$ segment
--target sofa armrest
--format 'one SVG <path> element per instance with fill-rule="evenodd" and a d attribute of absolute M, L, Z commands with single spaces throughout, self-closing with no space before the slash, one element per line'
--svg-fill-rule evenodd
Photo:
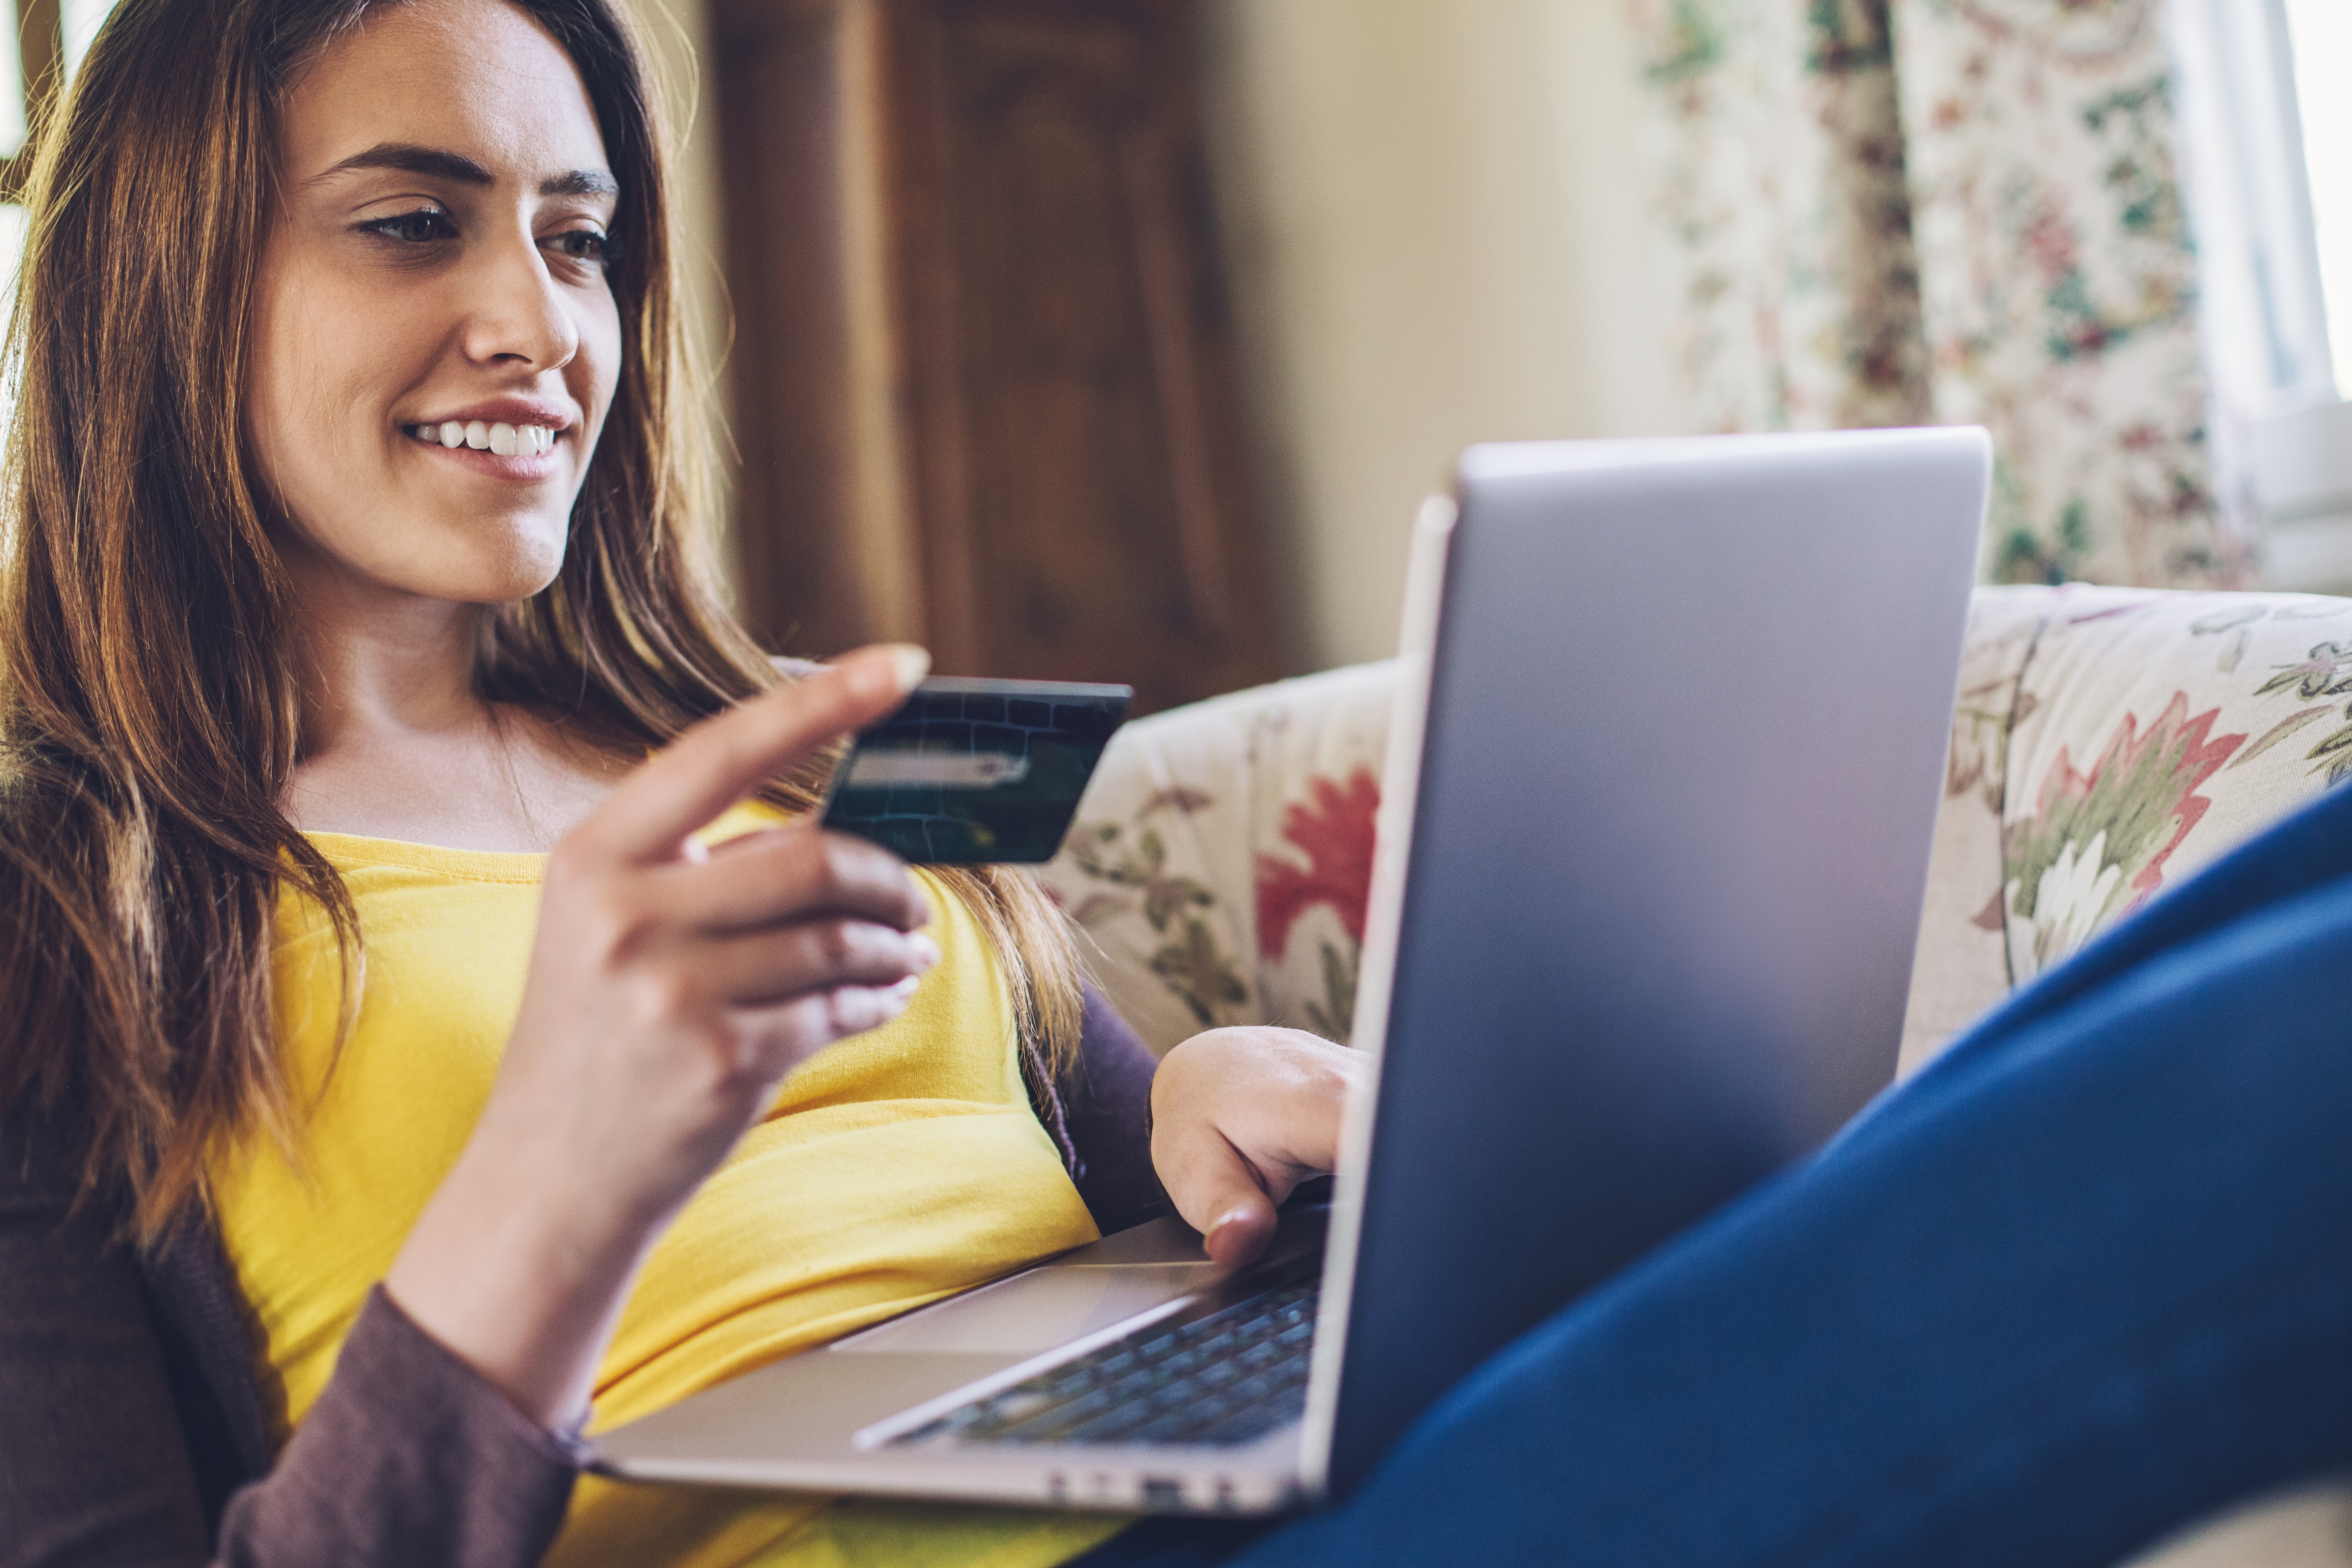
<path fill-rule="evenodd" d="M 2301 595 L 2166 592 L 2075 585 L 1979 589 L 1974 601 L 1949 768 L 1914 973 L 1902 1065 L 1914 1071 L 1984 1010 L 2125 915 L 2352 771 L 2352 599 Z"/>

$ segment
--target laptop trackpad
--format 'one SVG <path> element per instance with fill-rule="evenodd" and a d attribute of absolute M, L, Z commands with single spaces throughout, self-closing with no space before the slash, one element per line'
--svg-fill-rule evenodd
<path fill-rule="evenodd" d="M 990 1285 L 833 1343 L 835 1352 L 1031 1353 L 1052 1349 L 1220 1283 L 1231 1271 L 1205 1260 L 1196 1263 L 1049 1266 Z"/>

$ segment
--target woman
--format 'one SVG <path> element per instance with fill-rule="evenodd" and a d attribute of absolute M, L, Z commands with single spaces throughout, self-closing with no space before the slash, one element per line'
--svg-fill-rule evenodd
<path fill-rule="evenodd" d="M 23 293 L 8 611 L 7 982 L 20 1029 L 0 1058 L 0 1105 L 87 1197 L 59 1237 L 69 1183 L 13 1233 L 12 1282 L 56 1333 L 118 1322 L 93 1303 L 137 1280 L 103 1237 L 114 1213 L 152 1260 L 200 1226 L 217 1234 L 267 1377 L 276 1468 L 226 1510 L 218 1551 L 267 1560 L 535 1560 L 562 1507 L 592 1389 L 610 1420 L 1095 1236 L 1094 1222 L 1033 1107 L 1078 1047 L 1081 1005 L 1070 941 L 1040 894 L 1009 875 L 909 872 L 878 848 L 780 822 L 824 747 L 896 706 L 923 668 L 913 649 L 868 650 L 784 689 L 708 595 L 690 524 L 659 152 L 629 43 L 601 0 L 131 0 L 109 21 L 38 154 Z M 1220 1254 L 1253 1248 L 1297 1167 L 1328 1165 L 1345 1053 L 1281 1033 L 1202 1046 L 1196 1095 L 1162 1094 L 1163 1175 Z M 583 1488 L 558 1556 L 801 1562 L 834 1550 L 823 1502 Z M 127 1534 L 152 1548 L 202 1549 L 201 1481 L 220 1457 L 198 1441 L 65 1510 L 49 1482 L 33 1549 Z M 1110 1531 L 1100 1520 L 863 1511 L 858 1538 L 1055 1563 Z M 39 1354 L 8 1346 L 22 1466 L 66 1458 L 42 1425 Z M 135 1335 L 85 1356 L 87 1376 L 144 1361 L 149 1414 L 171 1361 Z M 153 1422 L 75 1428 L 95 1462 Z M 429 1479 L 399 1473 L 422 1450 L 446 1463 Z"/>
<path fill-rule="evenodd" d="M 23 300 L 8 583 L 5 973 L 15 1025 L 0 1068 L 0 1562 L 1089 1562 L 2107 1563 L 2200 1510 L 2352 1459 L 2352 1062 L 2336 994 L 2352 953 L 2352 795 L 2335 795 L 2161 901 L 2023 994 L 1824 1154 L 1568 1310 L 1448 1396 L 1345 1505 L 1267 1533 L 1077 1519 L 572 1485 L 587 1394 L 610 1419 L 1091 1233 L 1022 1074 L 1045 1107 L 1077 1010 L 1057 929 L 1015 882 L 909 875 L 878 851 L 773 823 L 805 793 L 770 782 L 899 698 L 920 658 L 874 649 L 781 691 L 695 584 L 679 489 L 659 165 L 625 41 L 597 0 L 125 0 L 41 151 Z M 1151 1089 L 1158 1173 L 1221 1257 L 1251 1252 L 1290 1181 L 1328 1164 L 1349 1058 L 1302 1036 L 1201 1036 L 1171 1054 Z"/>

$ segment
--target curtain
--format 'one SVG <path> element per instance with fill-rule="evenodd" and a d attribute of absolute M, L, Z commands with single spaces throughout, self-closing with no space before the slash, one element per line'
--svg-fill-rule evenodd
<path fill-rule="evenodd" d="M 2207 433 L 2210 387 L 2199 339 L 2197 260 L 2178 174 L 2172 82 L 2158 0 L 1630 0 L 1646 87 L 1643 140 L 1673 318 L 1672 371 L 1702 428 L 1727 431 L 1970 422 L 1991 428 L 1999 455 L 1983 566 L 1993 579 L 2193 587 L 2240 586 L 2250 575 L 2250 551 L 2216 499 Z"/>

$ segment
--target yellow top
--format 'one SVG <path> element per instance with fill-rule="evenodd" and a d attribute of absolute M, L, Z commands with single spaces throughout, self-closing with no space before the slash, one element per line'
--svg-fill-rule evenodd
<path fill-rule="evenodd" d="M 840 1043 L 803 1067 L 655 1248 L 620 1321 L 595 1388 L 596 1426 L 616 1426 L 739 1373 L 1095 1237 L 1095 1226 L 1029 1105 L 1020 1076 L 1007 992 L 978 921 L 936 881 L 923 877 L 943 962 L 926 975 L 907 1014 L 887 1026 Z M 273 976 L 280 1047 L 300 1104 L 312 1105 L 295 1167 L 263 1136 L 216 1159 L 210 1173 L 226 1252 L 260 1326 L 288 1435 L 327 1385 L 342 1339 L 477 1122 L 519 1007 L 545 858 L 322 834 L 312 840 L 351 887 L 365 942 L 365 979 L 354 1032 L 329 1079 L 341 972 L 323 912 L 289 892 L 278 911 Z M 685 1568 L 875 1563 L 1038 1568 L 1075 1556 L 1116 1531 L 1118 1521 L 1029 1511 L 858 1503 L 810 1495 L 625 1485 L 583 1477 L 550 1563 L 670 1563 Z M 710 836 L 760 820 L 739 807 Z"/>

